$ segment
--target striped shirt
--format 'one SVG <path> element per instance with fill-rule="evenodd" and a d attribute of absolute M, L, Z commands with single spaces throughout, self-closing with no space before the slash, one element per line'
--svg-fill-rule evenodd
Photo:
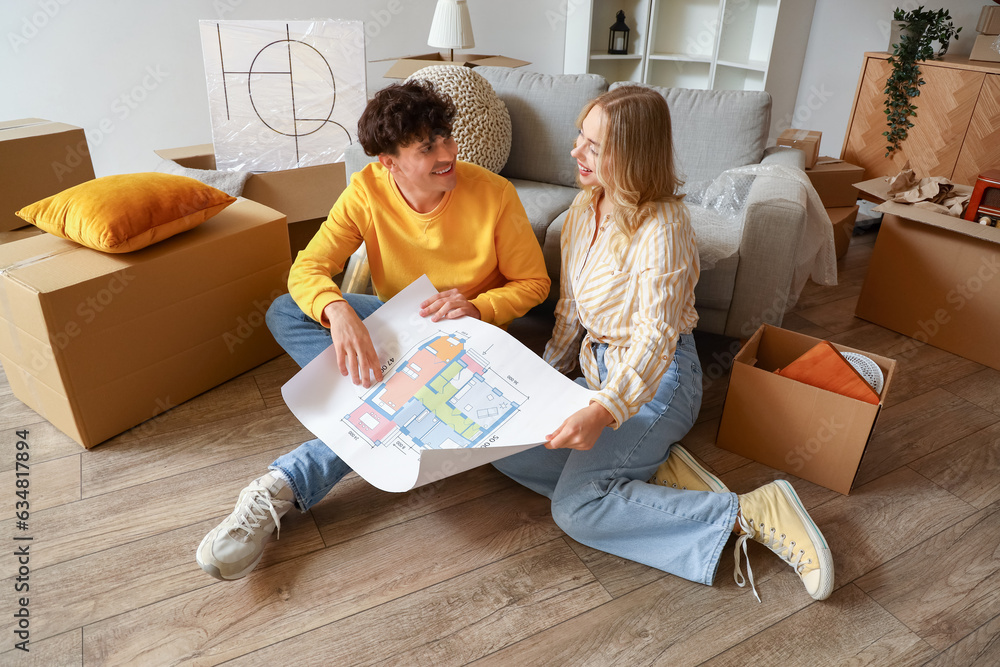
<path fill-rule="evenodd" d="M 655 216 L 648 218 L 635 233 L 620 262 L 616 262 L 610 244 L 614 224 L 605 219 L 592 246 L 597 221 L 595 209 L 573 205 L 561 231 L 562 278 L 553 334 L 544 351 L 545 361 L 565 373 L 573 369 L 578 355 L 585 378 L 592 388 L 601 387 L 594 399 L 613 415 L 616 429 L 654 396 L 660 382 L 672 360 L 679 336 L 691 332 L 698 320 L 693 292 L 699 276 L 699 263 L 695 233 L 691 226 L 686 205 L 680 202 L 658 204 Z M 608 374 L 602 387 L 591 343 L 608 343 L 605 360 Z"/>

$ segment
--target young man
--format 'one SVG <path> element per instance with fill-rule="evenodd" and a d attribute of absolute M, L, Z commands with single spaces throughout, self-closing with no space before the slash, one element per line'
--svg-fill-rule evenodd
<path fill-rule="evenodd" d="M 381 379 L 380 363 L 362 320 L 423 273 L 442 291 L 421 305 L 420 315 L 436 320 L 471 316 L 503 327 L 545 299 L 550 286 L 541 251 L 513 186 L 507 180 L 473 164 L 457 161 L 457 146 L 451 134 L 455 105 L 425 84 L 410 82 L 391 86 L 376 93 L 359 120 L 358 137 L 366 153 L 379 159 L 354 175 L 316 236 L 296 258 L 289 276 L 289 293 L 276 300 L 267 313 L 267 324 L 279 343 L 301 367 L 333 344 L 341 374 L 366 387 Z M 204 538 L 197 551 L 197 561 L 204 571 L 221 580 L 241 579 L 255 567 L 280 520 L 293 504 L 304 512 L 322 499 L 351 469 L 323 442 L 313 439 L 275 460 L 267 473 L 242 490 L 234 512 Z M 376 295 L 342 294 L 332 279 L 364 241 L 366 245 Z"/>

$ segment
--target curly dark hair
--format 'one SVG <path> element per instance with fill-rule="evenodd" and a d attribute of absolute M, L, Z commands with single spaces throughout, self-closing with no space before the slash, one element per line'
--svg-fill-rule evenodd
<path fill-rule="evenodd" d="M 431 83 L 417 81 L 409 81 L 399 84 L 393 84 L 377 92 L 367 105 L 358 122 L 358 138 L 367 155 L 376 156 L 383 153 L 397 155 L 398 149 L 415 141 L 438 136 L 450 136 L 456 109 L 454 104 L 448 96 L 435 90 Z"/>

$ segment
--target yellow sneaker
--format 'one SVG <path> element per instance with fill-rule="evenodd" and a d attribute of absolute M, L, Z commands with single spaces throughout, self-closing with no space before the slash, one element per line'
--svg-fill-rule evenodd
<path fill-rule="evenodd" d="M 763 544 L 794 568 L 810 595 L 817 600 L 826 599 L 832 592 L 834 580 L 834 568 L 830 550 L 822 534 L 805 509 L 791 484 L 784 480 L 777 480 L 739 497 L 740 512 L 737 521 L 743 532 L 736 541 L 734 578 L 740 587 L 745 585 L 740 565 L 740 546 L 747 557 L 746 540 L 752 539 Z M 747 563 L 747 576 L 755 596 L 760 599 L 755 587 L 748 558 Z"/>
<path fill-rule="evenodd" d="M 685 449 L 678 442 L 670 448 L 667 460 L 659 467 L 649 482 L 678 489 L 719 492 L 724 493 L 729 491 L 725 484 L 701 464 Z"/>

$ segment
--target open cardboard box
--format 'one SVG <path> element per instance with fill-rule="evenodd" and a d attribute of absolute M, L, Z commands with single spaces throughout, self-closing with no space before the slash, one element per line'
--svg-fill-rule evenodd
<path fill-rule="evenodd" d="M 895 360 L 836 344 L 837 350 L 857 352 L 871 358 L 882 370 L 884 381 L 879 404 L 874 405 L 815 387 L 775 374 L 775 370 L 786 366 L 821 341 L 816 338 L 769 325 L 762 325 L 744 345 L 734 360 L 716 444 L 721 448 L 844 494 L 849 493 L 893 377 Z"/>
<path fill-rule="evenodd" d="M 84 129 L 75 126 L 36 118 L 0 122 L 0 223 L 0 233 L 24 227 L 29 224 L 14 214 L 23 207 L 89 180 L 95 177 Z"/>
<path fill-rule="evenodd" d="M 490 66 L 516 68 L 530 64 L 530 62 L 497 55 L 461 54 L 456 54 L 454 60 L 447 59 L 440 53 L 431 53 L 400 58 L 383 74 L 383 78 L 405 79 L 417 71 L 425 67 L 435 65 L 459 65 L 467 67 Z M 387 59 L 372 62 L 381 62 Z"/>
<path fill-rule="evenodd" d="M 886 201 L 888 185 L 883 177 L 857 184 L 866 199 L 881 203 L 875 210 L 884 213 L 855 313 L 859 317 L 907 336 L 999 370 L 1000 362 L 1000 229 L 902 204 Z M 959 190 L 972 190 L 964 186 L 957 186 Z"/>
<path fill-rule="evenodd" d="M 326 217 L 346 185 L 345 165 L 342 161 L 293 169 L 256 173 L 250 176 L 243 189 L 242 196 L 281 212 L 286 216 L 289 224 Z M 183 167 L 194 169 L 214 170 L 216 166 L 213 143 L 153 151 L 161 158 L 172 161 Z"/>
<path fill-rule="evenodd" d="M 282 353 L 265 324 L 264 316 L 271 301 L 285 292 L 290 263 L 285 218 L 278 212 L 243 198 L 196 228 L 135 252 L 119 254 L 101 253 L 47 233 L 0 246 L 0 359 L 14 396 L 87 449 L 137 425 Z"/>

